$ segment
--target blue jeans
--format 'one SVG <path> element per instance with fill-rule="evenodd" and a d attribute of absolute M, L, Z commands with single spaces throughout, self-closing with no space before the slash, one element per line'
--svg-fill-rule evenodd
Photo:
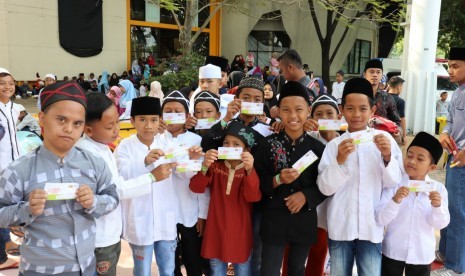
<path fill-rule="evenodd" d="M 227 269 L 228 263 L 222 261 L 218 259 L 210 259 L 210 265 L 212 273 L 211 276 L 225 276 L 227 272 Z M 250 255 L 247 261 L 243 263 L 239 263 L 233 264 L 234 269 L 235 273 L 236 276 L 250 276 L 251 270 L 250 261 L 251 263 L 251 256 L 253 255 Z"/>
<path fill-rule="evenodd" d="M 151 276 L 152 251 L 155 253 L 156 262 L 158 267 L 158 274 L 161 276 L 174 276 L 175 260 L 176 240 L 172 240 L 166 241 L 164 240 L 155 242 L 151 245 L 143 246 L 139 246 L 130 244 L 133 254 L 134 266 L 133 272 L 135 276 Z"/>
<path fill-rule="evenodd" d="M 337 241 L 329 239 L 328 245 L 331 261 L 331 276 L 351 276 L 354 262 L 355 259 L 359 276 L 377 276 L 381 275 L 381 265 L 382 261 L 381 248 L 381 243 L 373 243 L 369 241 L 360 240 L 346 241 Z"/>
<path fill-rule="evenodd" d="M 10 241 L 10 232 L 8 228 L 0 228 L 0 265 L 8 260 L 8 257 L 5 251 L 6 249 L 6 243 Z"/>
<path fill-rule="evenodd" d="M 457 272 L 465 272 L 465 167 L 458 167 L 450 168 L 450 162 L 452 161 L 452 157 L 450 157 L 446 169 L 446 186 L 448 194 L 450 218 L 450 222 L 448 226 L 441 230 L 441 235 L 439 249 L 446 259 L 445 263 L 445 267 L 453 270 Z"/>

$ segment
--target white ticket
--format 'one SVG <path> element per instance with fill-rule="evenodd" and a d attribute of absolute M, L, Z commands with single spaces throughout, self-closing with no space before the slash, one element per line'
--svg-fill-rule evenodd
<path fill-rule="evenodd" d="M 188 156 L 188 149 L 187 145 L 183 144 L 177 144 L 164 149 L 163 150 L 165 159 L 181 159 L 181 157 L 185 157 Z"/>
<path fill-rule="evenodd" d="M 310 150 L 309 152 L 308 152 L 297 161 L 297 162 L 292 165 L 293 168 L 296 169 L 301 173 L 308 167 L 318 159 L 318 158 L 314 153 L 314 152 Z"/>
<path fill-rule="evenodd" d="M 197 172 L 201 170 L 202 161 L 200 160 L 185 160 L 177 162 L 178 166 L 177 164 L 176 170 L 179 172 Z"/>
<path fill-rule="evenodd" d="M 47 200 L 60 200 L 75 199 L 76 197 L 76 192 L 79 187 L 79 184 L 75 183 L 50 183 L 46 182 L 45 185 L 44 189 L 47 193 Z"/>
<path fill-rule="evenodd" d="M 262 103 L 243 102 L 242 102 L 241 105 L 241 112 L 242 114 L 259 115 L 263 115 L 263 110 L 264 104 Z"/>
<path fill-rule="evenodd" d="M 218 154 L 218 159 L 235 160 L 241 160 L 241 155 L 243 150 L 242 148 L 230 147 L 219 147 L 218 150 L 219 156 Z"/>
<path fill-rule="evenodd" d="M 319 130 L 340 130 L 342 125 L 342 121 L 338 120 L 330 120 L 324 119 L 320 119 L 318 120 Z"/>
<path fill-rule="evenodd" d="M 426 192 L 428 193 L 435 190 L 431 182 L 426 181 L 414 180 L 409 180 L 407 187 L 408 188 L 410 192 Z"/>
<path fill-rule="evenodd" d="M 360 144 L 369 142 L 373 142 L 373 132 L 369 130 L 361 130 L 363 131 L 359 131 L 351 133 L 350 134 L 351 138 L 355 139 L 354 140 L 353 143 L 356 144 Z"/>
<path fill-rule="evenodd" d="M 216 119 L 214 118 L 206 118 L 204 119 L 198 119 L 197 124 L 195 128 L 198 129 L 209 129 L 216 123 Z"/>
<path fill-rule="evenodd" d="M 186 121 L 186 114 L 184 113 L 163 113 L 163 119 L 166 124 L 184 124 Z"/>

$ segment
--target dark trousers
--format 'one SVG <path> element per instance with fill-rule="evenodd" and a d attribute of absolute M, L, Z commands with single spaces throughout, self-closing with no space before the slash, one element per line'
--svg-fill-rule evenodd
<path fill-rule="evenodd" d="M 286 248 L 286 244 L 279 245 L 263 243 L 262 246 L 261 271 L 261 275 L 272 276 L 280 276 L 280 272 L 283 260 L 284 253 Z M 289 252 L 287 272 L 288 276 L 304 276 L 305 270 L 305 262 L 307 258 L 309 251 L 310 245 L 306 245 L 293 243 L 289 243 Z"/>
<path fill-rule="evenodd" d="M 186 268 L 187 276 L 202 276 L 202 259 L 200 255 L 201 245 L 201 240 L 196 229 L 196 224 L 192 227 L 186 227 L 181 224 L 177 224 L 178 238 L 179 240 L 176 254 L 177 258 L 176 257 L 175 275 L 181 275 L 181 262 L 178 256 L 182 256 L 182 262 Z"/>
<path fill-rule="evenodd" d="M 429 276 L 431 271 L 431 264 L 425 265 L 418 265 L 406 264 L 405 262 L 391 259 L 383 255 L 382 258 L 382 276 L 404 276 L 404 268 L 405 270 L 405 276 Z"/>

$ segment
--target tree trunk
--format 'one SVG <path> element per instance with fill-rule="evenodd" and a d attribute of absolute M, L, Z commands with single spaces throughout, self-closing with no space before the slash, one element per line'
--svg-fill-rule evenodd
<path fill-rule="evenodd" d="M 328 91 L 331 90 L 330 75 L 331 62 L 330 59 L 330 43 L 328 43 L 328 39 L 324 39 L 320 44 L 322 49 L 321 55 L 322 67 L 322 79 L 325 85 L 328 89 Z"/>
<path fill-rule="evenodd" d="M 180 33 L 179 37 L 180 43 L 183 53 L 184 54 L 190 54 L 192 51 L 193 46 L 193 42 L 191 41 L 192 37 L 192 29 L 194 25 L 196 18 L 196 14 L 198 10 L 198 4 L 197 0 L 187 0 L 186 2 L 185 17 L 185 21 L 183 25 L 182 32 L 180 29 Z"/>

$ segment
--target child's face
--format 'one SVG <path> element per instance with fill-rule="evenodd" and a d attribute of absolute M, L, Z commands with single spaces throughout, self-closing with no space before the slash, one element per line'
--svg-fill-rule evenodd
<path fill-rule="evenodd" d="M 264 97 L 263 92 L 262 92 L 259 90 L 252 88 L 250 88 L 246 87 L 248 88 L 243 88 L 237 98 L 245 102 L 259 103 L 263 103 Z"/>
<path fill-rule="evenodd" d="M 69 100 L 64 100 L 53 103 L 49 106 L 45 112 L 39 112 L 39 125 L 43 128 L 44 144 L 51 152 L 61 157 L 67 154 L 83 133 L 85 121 L 85 110 L 84 106 L 77 102 Z"/>
<path fill-rule="evenodd" d="M 337 120 L 339 119 L 338 112 L 334 107 L 328 104 L 320 104 L 322 105 L 318 105 L 313 112 L 313 119 L 317 120 L 322 119 L 333 120 Z"/>
<path fill-rule="evenodd" d="M 441 95 L 441 99 L 442 101 L 446 101 L 448 96 L 448 93 L 444 93 L 442 94 Z"/>
<path fill-rule="evenodd" d="M 309 110 L 309 106 L 307 102 L 304 98 L 297 96 L 289 96 L 282 99 L 280 103 L 279 109 L 279 113 L 280 117 L 285 129 L 286 133 L 298 133 L 303 132 L 303 128 L 306 121 L 310 113 Z"/>
<path fill-rule="evenodd" d="M 152 143 L 155 135 L 158 133 L 159 121 L 159 115 L 137 115 L 131 118 L 131 122 L 137 131 L 137 135 L 140 141 L 145 144 L 148 145 Z"/>
<path fill-rule="evenodd" d="M 405 158 L 404 159 L 404 168 L 406 172 L 411 180 L 424 180 L 426 175 L 431 171 L 436 170 L 436 165 L 432 161 L 432 157 L 430 153 L 424 148 L 416 146 L 411 146 L 408 150 Z"/>
<path fill-rule="evenodd" d="M 125 93 L 126 91 L 127 90 L 123 87 L 125 86 L 119 85 L 119 87 L 122 93 Z"/>
<path fill-rule="evenodd" d="M 209 102 L 204 101 L 200 101 L 202 102 L 199 102 L 195 105 L 194 116 L 198 119 L 212 118 L 219 119 L 221 114 L 221 113 L 217 111 L 214 105 Z"/>
<path fill-rule="evenodd" d="M 242 148 L 244 151 L 246 148 L 246 146 L 244 142 L 238 138 L 234 136 L 230 135 L 226 135 L 226 136 L 223 141 L 223 147 L 233 147 Z"/>
<path fill-rule="evenodd" d="M 274 94 L 272 89 L 270 85 L 269 84 L 265 84 L 264 89 L 264 96 L 265 100 L 269 100 L 273 97 L 273 93 Z"/>
<path fill-rule="evenodd" d="M 26 113 L 27 115 L 26 111 L 21 111 L 18 117 L 20 121 L 21 120 L 26 116 Z"/>
<path fill-rule="evenodd" d="M 12 95 L 15 93 L 15 82 L 12 76 L 8 75 L 9 76 L 1 77 L 0 80 L 0 101 L 4 103 L 7 103 Z"/>
<path fill-rule="evenodd" d="M 45 86 L 47 86 L 56 82 L 55 79 L 48 77 L 46 78 L 45 79 Z"/>
<path fill-rule="evenodd" d="M 102 117 L 101 120 L 95 121 L 85 126 L 85 133 L 91 138 L 95 141 L 101 143 L 105 144 L 110 143 L 114 141 L 118 138 L 119 132 L 119 115 L 116 106 L 112 105 L 102 113 Z"/>
<path fill-rule="evenodd" d="M 186 112 L 185 108 L 181 103 L 177 102 L 169 102 L 163 105 L 163 113 L 185 113 L 186 115 L 186 121 L 189 115 Z M 184 130 L 184 124 L 168 124 L 167 126 L 167 130 L 171 133 L 177 133 Z"/>
<path fill-rule="evenodd" d="M 336 81 L 339 83 L 343 81 L 343 76 L 339 74 L 336 74 Z"/>
<path fill-rule="evenodd" d="M 367 126 L 367 122 L 374 112 L 375 107 L 370 107 L 369 99 L 367 95 L 356 93 L 352 93 L 347 95 L 345 99 L 345 105 L 340 108 L 342 108 L 341 112 L 348 124 L 348 131 L 353 132 L 363 130 L 365 130 Z"/>
<path fill-rule="evenodd" d="M 213 93 L 218 94 L 219 94 L 220 85 L 221 79 L 212 79 L 208 78 L 206 79 L 200 79 L 199 82 L 199 86 L 201 90 L 202 91 L 206 90 Z"/>

